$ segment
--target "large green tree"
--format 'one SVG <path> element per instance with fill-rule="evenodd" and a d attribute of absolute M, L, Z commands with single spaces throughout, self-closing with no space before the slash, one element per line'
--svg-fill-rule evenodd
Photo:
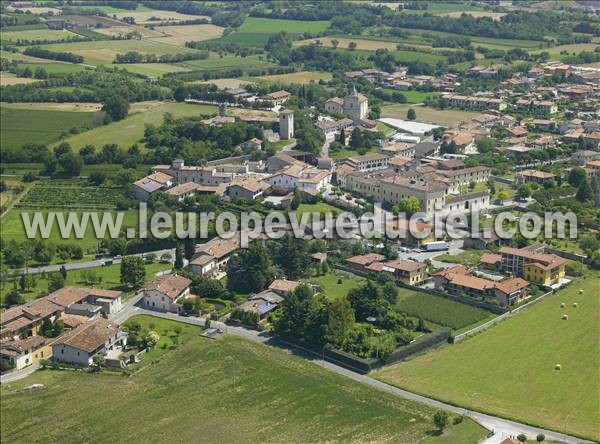
<path fill-rule="evenodd" d="M 277 276 L 270 258 L 267 252 L 260 242 L 253 242 L 248 248 L 240 250 L 231 260 L 228 269 L 228 288 L 233 291 L 242 293 L 259 292 L 265 289 L 273 280 Z"/>
<path fill-rule="evenodd" d="M 136 288 L 140 288 L 144 284 L 146 276 L 146 270 L 143 259 L 139 256 L 123 257 L 120 267 L 120 283 Z"/>

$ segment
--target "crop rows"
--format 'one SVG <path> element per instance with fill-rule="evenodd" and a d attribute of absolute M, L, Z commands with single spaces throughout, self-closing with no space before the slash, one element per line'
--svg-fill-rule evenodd
<path fill-rule="evenodd" d="M 18 206 L 22 208 L 65 208 L 88 209 L 113 209 L 121 196 L 119 189 L 109 188 L 100 188 L 88 186 L 84 187 L 73 187 L 40 185 L 35 185 L 21 201 Z"/>

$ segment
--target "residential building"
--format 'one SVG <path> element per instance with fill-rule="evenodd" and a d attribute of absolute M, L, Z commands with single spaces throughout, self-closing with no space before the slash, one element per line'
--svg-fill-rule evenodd
<path fill-rule="evenodd" d="M 152 310 L 166 312 L 179 313 L 182 307 L 181 300 L 189 295 L 191 280 L 176 274 L 165 274 L 155 278 L 152 282 L 146 285 L 143 290 L 143 307 Z"/>
<path fill-rule="evenodd" d="M 249 178 L 250 179 L 235 180 L 227 187 L 227 194 L 233 199 L 237 199 L 239 198 L 247 200 L 254 200 L 262 195 L 262 194 L 271 187 L 267 182 Z"/>
<path fill-rule="evenodd" d="M 224 271 L 232 255 L 240 246 L 240 234 L 236 235 L 228 239 L 216 237 L 203 244 L 196 245 L 195 252 L 189 264 L 190 270 L 194 273 L 201 276 L 210 275 Z"/>
<path fill-rule="evenodd" d="M 248 300 L 239 305 L 238 309 L 248 312 L 254 312 L 258 314 L 260 319 L 263 319 L 283 302 L 284 298 L 279 294 L 271 290 L 265 290 L 249 297 Z"/>
<path fill-rule="evenodd" d="M 553 181 L 556 177 L 554 174 L 547 172 L 535 170 L 524 170 L 518 173 L 516 178 L 517 182 L 525 183 L 532 182 L 540 184 L 543 184 L 547 182 Z"/>
<path fill-rule="evenodd" d="M 14 341 L 4 341 L 0 342 L 0 361 L 3 366 L 9 366 L 15 370 L 19 370 L 33 364 L 37 364 L 43 359 L 50 359 L 52 356 L 52 348 L 48 345 L 50 341 L 43 337 L 39 336 L 31 336 L 27 338 Z"/>
<path fill-rule="evenodd" d="M 240 147 L 245 150 L 249 151 L 256 150 L 261 150 L 263 141 L 255 137 L 253 138 L 248 140 L 240 144 Z"/>
<path fill-rule="evenodd" d="M 389 271 L 401 282 L 408 285 L 416 286 L 423 282 L 427 276 L 427 265 L 423 262 L 408 260 L 403 260 L 399 259 L 394 261 L 386 262 L 383 265 L 382 271 Z"/>
<path fill-rule="evenodd" d="M 216 167 L 200 166 L 186 166 L 183 160 L 177 159 L 170 165 L 157 165 L 152 168 L 154 172 L 161 172 L 173 177 L 174 179 L 173 183 L 179 185 L 191 182 L 202 185 L 211 185 L 216 186 L 225 183 L 231 182 L 235 175 L 231 173 L 218 172 Z"/>
<path fill-rule="evenodd" d="M 347 164 L 351 166 L 354 171 L 364 172 L 368 172 L 380 170 L 388 168 L 389 157 L 382 154 L 374 154 L 367 154 L 355 156 L 340 160 L 338 164 Z"/>
<path fill-rule="evenodd" d="M 561 257 L 554 254 L 548 254 L 536 251 L 535 247 L 518 249 L 509 247 L 501 247 L 499 251 L 502 257 L 501 266 L 502 271 L 513 275 L 522 277 L 528 281 L 547 286 L 557 286 L 563 283 L 565 275 L 565 266 L 568 261 Z"/>
<path fill-rule="evenodd" d="M 272 282 L 268 288 L 272 291 L 276 293 L 285 298 L 295 291 L 296 289 L 301 283 L 297 281 L 284 279 L 277 279 Z"/>
<path fill-rule="evenodd" d="M 287 101 L 292 94 L 284 90 L 280 90 L 266 94 L 260 97 L 260 101 L 268 102 L 274 106 L 281 105 Z"/>
<path fill-rule="evenodd" d="M 375 263 L 381 262 L 385 260 L 385 256 L 375 253 L 371 253 L 352 257 L 345 259 L 348 266 L 355 269 L 359 271 L 365 272 L 370 271 L 368 267 L 372 264 Z"/>
<path fill-rule="evenodd" d="M 265 180 L 273 187 L 285 190 L 291 190 L 295 188 L 306 191 L 318 192 L 325 186 L 331 182 L 331 171 L 327 170 L 322 170 L 311 166 L 303 162 L 298 161 L 274 174 Z"/>
<path fill-rule="evenodd" d="M 89 366 L 93 365 L 93 358 L 97 355 L 105 356 L 110 355 L 118 355 L 126 344 L 127 340 L 127 334 L 121 329 L 120 325 L 101 317 L 100 316 L 66 333 L 52 344 L 52 352 L 54 360 L 76 365 Z"/>
<path fill-rule="evenodd" d="M 174 178 L 170 175 L 162 172 L 158 172 L 149 175 L 133 183 L 133 191 L 136 199 L 145 202 L 149 199 L 150 195 L 156 191 L 168 189 L 174 184 Z"/>
<path fill-rule="evenodd" d="M 585 165 L 587 162 L 595 160 L 600 160 L 600 152 L 596 151 L 588 150 L 581 150 L 571 153 L 571 162 L 576 165 L 581 166 Z"/>
<path fill-rule="evenodd" d="M 442 98 L 447 101 L 450 106 L 473 109 L 491 109 L 501 111 L 507 108 L 507 104 L 503 100 L 496 98 L 491 98 L 472 96 L 452 95 L 448 95 Z"/>

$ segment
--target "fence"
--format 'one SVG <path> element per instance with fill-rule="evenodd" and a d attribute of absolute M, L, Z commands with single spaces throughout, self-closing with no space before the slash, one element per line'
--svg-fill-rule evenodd
<path fill-rule="evenodd" d="M 518 307 L 495 318 L 468 331 L 455 336 L 452 338 L 452 342 L 456 343 L 460 342 L 468 337 L 485 330 L 498 323 L 520 312 L 525 308 L 530 306 L 542 300 L 549 295 L 554 292 L 550 291 Z"/>
<path fill-rule="evenodd" d="M 210 161 L 207 162 L 207 165 L 212 166 L 231 163 L 235 163 L 239 161 L 243 161 L 249 159 L 251 155 L 240 155 L 242 156 L 237 156 L 218 159 Z"/>
<path fill-rule="evenodd" d="M 451 335 L 451 328 L 445 327 L 432 333 L 424 335 L 407 345 L 400 347 L 390 354 L 385 360 L 385 364 L 389 364 L 398 362 L 412 355 L 442 343 L 448 342 Z"/>

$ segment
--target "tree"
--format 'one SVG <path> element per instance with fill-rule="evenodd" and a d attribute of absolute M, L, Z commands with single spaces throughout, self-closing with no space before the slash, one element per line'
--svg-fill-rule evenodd
<path fill-rule="evenodd" d="M 477 148 L 479 153 L 483 154 L 492 152 L 495 146 L 495 140 L 488 137 L 484 137 L 486 138 L 480 139 L 477 143 Z"/>
<path fill-rule="evenodd" d="M 104 102 L 102 107 L 102 111 L 106 112 L 106 117 L 105 121 L 108 123 L 112 121 L 118 121 L 123 119 L 128 116 L 129 103 L 126 99 L 120 96 L 115 95 L 107 98 Z"/>
<path fill-rule="evenodd" d="M 348 47 L 351 51 L 355 50 L 357 47 L 357 46 L 356 42 L 352 41 L 350 43 L 349 41 Z"/>
<path fill-rule="evenodd" d="M 339 44 L 339 40 L 335 39 L 332 39 L 331 42 L 332 47 L 335 49 L 337 48 Z"/>
<path fill-rule="evenodd" d="M 95 171 L 90 174 L 89 179 L 90 182 L 95 185 L 98 186 L 102 185 L 106 179 L 106 175 L 104 172 L 100 171 Z"/>
<path fill-rule="evenodd" d="M 258 241 L 250 244 L 248 248 L 243 249 L 231 258 L 227 273 L 228 277 L 227 283 L 229 289 L 234 291 L 244 293 L 255 292 L 259 292 L 263 290 L 272 282 L 276 275 L 275 271 L 270 258 L 264 247 Z"/>
<path fill-rule="evenodd" d="M 353 330 L 355 323 L 355 314 L 347 298 L 337 298 L 329 305 L 328 316 L 328 326 L 327 339 L 334 347 L 339 348 L 343 346 L 350 331 Z"/>
<path fill-rule="evenodd" d="M 417 117 L 416 112 L 413 108 L 409 108 L 406 116 L 408 120 L 415 120 Z"/>
<path fill-rule="evenodd" d="M 133 256 L 129 257 L 123 257 L 120 268 L 120 283 L 136 288 L 139 288 L 144 284 L 146 276 L 146 269 L 142 258 L 138 256 Z"/>
<path fill-rule="evenodd" d="M 568 183 L 573 186 L 575 187 L 579 187 L 583 181 L 587 178 L 587 175 L 586 170 L 580 167 L 575 167 L 571 169 L 571 170 L 568 177 Z"/>
<path fill-rule="evenodd" d="M 70 176 L 79 176 L 83 167 L 83 160 L 80 155 L 70 152 L 61 155 L 58 160 L 58 163 L 66 174 Z"/>
<path fill-rule="evenodd" d="M 536 441 L 540 443 L 545 441 L 545 435 L 540 433 L 536 437 Z"/>
<path fill-rule="evenodd" d="M 93 357 L 93 362 L 96 367 L 98 371 L 105 365 L 105 358 L 103 355 L 99 354 L 98 354 Z"/>
<path fill-rule="evenodd" d="M 507 200 L 508 200 L 509 196 L 508 192 L 503 190 L 498 193 L 498 199 L 503 202 Z"/>
<path fill-rule="evenodd" d="M 6 303 L 8 306 L 12 306 L 21 304 L 25 301 L 24 300 L 19 292 L 15 289 L 12 289 L 6 296 Z"/>
<path fill-rule="evenodd" d="M 396 303 L 397 302 L 398 292 L 398 288 L 394 282 L 390 281 L 387 281 L 383 286 L 383 295 L 388 302 L 392 305 Z"/>
<path fill-rule="evenodd" d="M 42 323 L 40 329 L 40 335 L 44 337 L 52 337 L 53 330 L 52 323 L 49 317 L 45 317 L 44 319 L 43 317 Z"/>
<path fill-rule="evenodd" d="M 309 271 L 311 260 L 310 256 L 307 250 L 307 243 L 302 239 L 297 239 L 286 233 L 277 244 L 277 250 L 274 256 L 274 261 L 283 271 L 288 279 L 297 279 L 305 275 Z"/>
<path fill-rule="evenodd" d="M 293 196 L 292 200 L 290 204 L 290 209 L 295 210 L 297 210 L 300 205 L 301 205 L 302 201 L 302 197 L 299 190 L 296 188 L 294 188 Z"/>
<path fill-rule="evenodd" d="M 530 186 L 526 184 L 520 185 L 517 192 L 520 199 L 525 200 L 532 196 L 532 191 Z"/>
<path fill-rule="evenodd" d="M 145 338 L 145 343 L 147 348 L 155 348 L 158 343 L 160 339 L 160 337 L 158 333 L 154 331 L 149 331 Z"/>
<path fill-rule="evenodd" d="M 189 97 L 189 90 L 187 86 L 185 85 L 179 85 L 175 90 L 173 95 L 174 99 L 178 102 L 182 102 Z"/>
<path fill-rule="evenodd" d="M 50 274 L 48 282 L 48 288 L 49 292 L 53 292 L 60 289 L 64 287 L 65 283 L 65 281 L 61 273 L 56 272 Z"/>
<path fill-rule="evenodd" d="M 524 434 L 521 434 L 517 435 L 517 440 L 521 442 L 526 443 L 527 441 L 527 436 Z"/>
<path fill-rule="evenodd" d="M 405 213 L 407 218 L 409 218 L 414 214 L 421 211 L 421 206 L 420 202 L 418 198 L 414 196 L 410 196 L 408 197 L 402 198 L 399 202 L 393 209 L 394 214 L 398 214 Z"/>
<path fill-rule="evenodd" d="M 311 289 L 305 284 L 300 284 L 281 304 L 282 310 L 281 315 L 276 324 L 276 331 L 285 336 L 293 336 L 297 338 L 303 338 L 305 331 L 305 323 L 309 315 L 313 294 Z"/>
<path fill-rule="evenodd" d="M 184 255 L 186 259 L 191 260 L 195 253 L 195 246 L 194 239 L 193 239 L 189 237 L 184 240 Z"/>
<path fill-rule="evenodd" d="M 448 424 L 448 415 L 447 411 L 439 410 L 434 414 L 433 419 L 434 424 L 441 432 Z"/>
<path fill-rule="evenodd" d="M 350 146 L 353 150 L 357 150 L 365 146 L 365 139 L 362 131 L 357 125 L 353 130 L 351 135 Z"/>
<path fill-rule="evenodd" d="M 57 337 L 61 335 L 64 331 L 64 323 L 62 320 L 58 319 L 53 323 L 52 330 L 52 337 Z"/>
<path fill-rule="evenodd" d="M 180 244 L 178 243 L 176 247 L 175 253 L 175 257 L 174 268 L 179 270 L 184 268 L 184 257 L 182 248 Z"/>
<path fill-rule="evenodd" d="M 38 66 L 35 71 L 34 77 L 37 79 L 47 79 L 49 76 L 47 72 L 43 67 L 39 66 Z"/>
<path fill-rule="evenodd" d="M 65 266 L 66 265 L 62 265 L 59 270 L 59 272 L 66 281 L 67 275 L 67 270 Z"/>
<path fill-rule="evenodd" d="M 594 197 L 592 189 L 588 180 L 586 176 L 581 183 L 578 188 L 576 195 L 576 199 L 581 202 L 584 202 Z"/>
<path fill-rule="evenodd" d="M 23 77 L 27 77 L 29 78 L 33 76 L 33 72 L 30 67 L 27 67 L 23 70 L 22 75 Z"/>

